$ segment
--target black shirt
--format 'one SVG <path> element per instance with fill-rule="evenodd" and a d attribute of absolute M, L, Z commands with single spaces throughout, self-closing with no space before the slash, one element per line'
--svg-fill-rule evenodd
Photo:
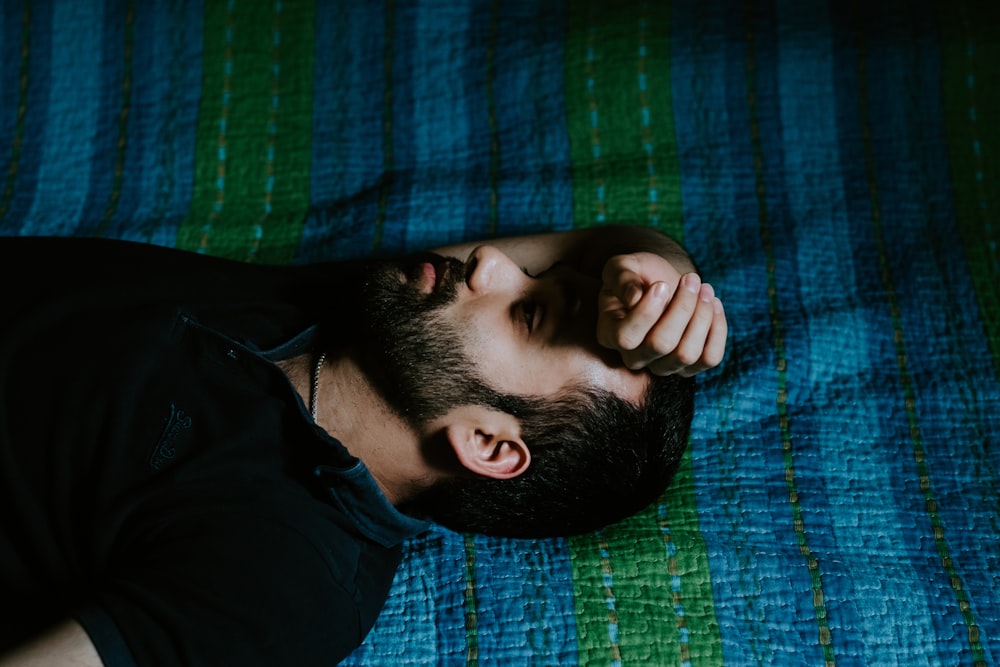
<path fill-rule="evenodd" d="M 296 392 L 272 361 L 312 349 L 319 334 L 336 328 L 336 296 L 347 292 L 339 265 L 300 267 L 255 266 L 162 248 L 111 241 L 56 239 L 0 239 L 0 265 L 6 315 L 0 332 L 0 651 L 55 622 L 73 616 L 85 627 L 106 665 L 331 665 L 359 646 L 385 601 L 398 562 L 400 542 L 427 526 L 392 509 L 362 464 L 311 420 Z"/>

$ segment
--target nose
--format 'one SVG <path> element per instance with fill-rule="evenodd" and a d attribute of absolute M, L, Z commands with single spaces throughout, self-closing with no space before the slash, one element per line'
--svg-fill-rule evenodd
<path fill-rule="evenodd" d="M 476 248 L 470 255 L 467 263 L 468 271 L 466 282 L 472 292 L 482 294 L 511 290 L 523 289 L 529 279 L 515 263 L 505 254 L 496 248 L 491 246 L 483 245 Z"/>

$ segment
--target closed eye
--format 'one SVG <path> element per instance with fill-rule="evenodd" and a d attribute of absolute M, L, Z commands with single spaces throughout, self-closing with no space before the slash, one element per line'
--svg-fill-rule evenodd
<path fill-rule="evenodd" d="M 536 326 L 535 322 L 538 309 L 536 303 L 529 301 L 525 301 L 521 303 L 521 309 L 523 318 L 529 333 L 533 332 Z"/>

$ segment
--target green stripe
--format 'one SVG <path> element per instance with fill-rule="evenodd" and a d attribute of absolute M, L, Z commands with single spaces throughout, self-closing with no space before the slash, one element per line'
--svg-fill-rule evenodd
<path fill-rule="evenodd" d="M 594 0 L 583 7 L 571 8 L 566 57 L 566 91 L 571 155 L 574 166 L 574 206 L 577 226 L 626 221 L 657 226 L 677 237 L 681 230 L 680 174 L 670 91 L 669 33 L 670 19 L 668 3 L 638 3 L 625 12 L 620 1 Z"/>
<path fill-rule="evenodd" d="M 681 241 L 683 232 L 680 174 L 670 91 L 669 3 L 634 3 L 627 12 L 620 1 L 597 0 L 569 10 L 566 62 L 566 89 L 571 156 L 574 164 L 574 202 L 576 227 L 626 221 L 655 226 Z M 693 656 L 721 656 L 721 640 L 714 612 L 706 547 L 698 524 L 689 451 L 670 489 L 664 494 L 662 515 L 656 505 L 596 536 L 577 537 L 570 540 L 581 664 L 607 664 L 621 659 L 626 664 L 676 664 Z"/>
<path fill-rule="evenodd" d="M 682 647 L 682 658 L 691 660 L 698 664 L 709 664 L 720 659 L 722 654 L 721 637 L 714 607 L 714 598 L 706 544 L 701 531 L 694 491 L 695 487 L 692 467 L 691 452 L 689 447 L 671 486 L 664 495 L 662 502 L 665 509 L 664 529 L 669 530 L 669 538 L 674 544 L 677 556 L 667 562 L 667 574 L 679 576 L 680 590 L 676 595 L 676 604 L 682 605 L 684 618 L 673 617 L 679 635 L 683 626 L 689 634 L 687 650 Z M 674 637 L 673 633 L 666 627 L 663 634 L 670 639 Z M 666 536 L 661 536 L 661 549 L 665 549 Z"/>
<path fill-rule="evenodd" d="M 715 658 L 721 655 L 721 639 L 714 610 L 707 551 L 700 529 L 694 497 L 690 452 L 684 458 L 675 480 L 662 499 L 663 516 L 655 505 L 595 536 L 579 536 L 569 540 L 574 583 L 580 664 L 603 664 L 622 659 L 627 664 L 679 664 L 683 661 Z"/>
<path fill-rule="evenodd" d="M 615 572 L 609 556 L 604 553 L 608 548 L 605 534 L 571 537 L 568 542 L 572 569 L 577 627 L 578 663 L 582 665 L 604 665 L 621 662 L 622 656 L 619 641 L 610 635 L 619 633 L 620 627 L 618 616 L 619 597 L 628 591 L 627 574 Z"/>
<path fill-rule="evenodd" d="M 643 121 L 642 142 L 647 174 L 641 174 L 636 180 L 639 185 L 645 177 L 647 194 L 644 206 L 647 212 L 646 219 L 649 223 L 679 240 L 683 238 L 683 224 L 681 190 L 681 174 L 675 130 L 670 74 L 670 3 L 654 2 L 647 8 L 648 3 L 644 3 L 640 35 L 640 45 L 645 53 L 638 63 L 644 90 L 640 89 L 640 104 L 648 113 L 648 121 Z"/>
<path fill-rule="evenodd" d="M 996 373 L 1000 377 L 1000 307 L 1000 164 L 1000 128 L 996 121 L 1000 116 L 1000 87 L 994 85 L 1000 75 L 1000 43 L 995 38 L 996 26 L 1000 25 L 1000 3 L 960 3 L 938 0 L 938 16 L 942 34 L 942 71 L 944 112 L 955 205 L 960 238 L 964 247 Z"/>
<path fill-rule="evenodd" d="M 202 103 L 200 108 L 192 211 L 179 229 L 177 246 L 241 260 L 284 264 L 292 261 L 301 234 L 309 201 L 309 178 L 312 119 L 313 43 L 314 5 L 310 2 L 247 3 L 234 0 L 205 3 Z"/>

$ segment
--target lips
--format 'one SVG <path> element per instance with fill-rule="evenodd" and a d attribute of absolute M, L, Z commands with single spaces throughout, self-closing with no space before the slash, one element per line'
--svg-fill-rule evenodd
<path fill-rule="evenodd" d="M 424 295 L 453 292 L 456 286 L 454 281 L 463 277 L 465 268 L 464 264 L 453 258 L 438 256 L 429 253 L 410 264 L 404 275 L 411 288 Z"/>
<path fill-rule="evenodd" d="M 438 269 L 430 262 L 424 262 L 421 267 L 422 271 L 420 290 L 425 293 L 430 293 L 434 292 L 438 281 Z"/>
<path fill-rule="evenodd" d="M 435 293 L 443 289 L 450 276 L 451 266 L 447 260 L 443 260 L 438 262 L 426 261 L 422 262 L 420 266 L 420 274 L 418 278 L 420 291 L 426 294 Z"/>

